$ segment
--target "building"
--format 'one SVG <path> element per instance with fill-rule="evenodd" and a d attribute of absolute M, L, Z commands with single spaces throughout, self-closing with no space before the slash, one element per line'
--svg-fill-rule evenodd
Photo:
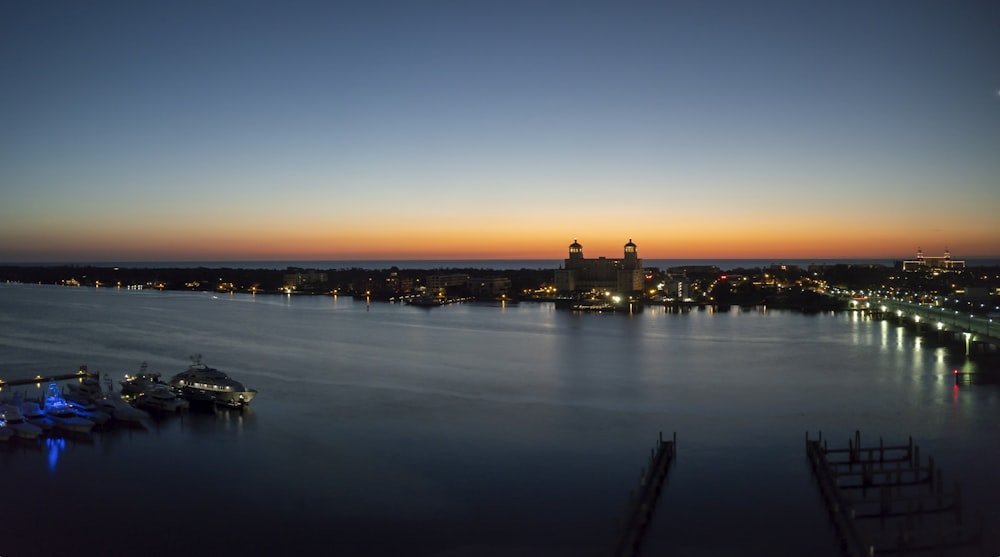
<path fill-rule="evenodd" d="M 510 279 L 505 277 L 486 277 L 482 278 L 469 279 L 468 283 L 470 294 L 475 297 L 483 298 L 488 297 L 498 297 L 508 293 L 511 287 L 512 283 Z"/>
<path fill-rule="evenodd" d="M 469 280 L 469 274 L 448 274 L 446 275 L 428 275 L 426 278 L 426 286 L 428 290 L 443 291 L 450 287 L 460 286 L 465 287 Z"/>
<path fill-rule="evenodd" d="M 596 290 L 627 294 L 643 290 L 644 282 L 644 273 L 641 260 L 637 255 L 636 245 L 630 240 L 625 244 L 623 259 L 610 259 L 603 257 L 588 259 L 584 257 L 582 245 L 575 240 L 569 247 L 569 256 L 565 261 L 563 268 L 555 271 L 555 286 L 557 291 L 563 294 Z"/>
<path fill-rule="evenodd" d="M 908 260 L 902 262 L 902 270 L 905 272 L 932 272 L 951 271 L 960 272 L 965 270 L 965 261 L 951 259 L 950 253 L 947 248 L 943 256 L 924 256 L 922 250 L 918 249 L 916 260 Z"/>
<path fill-rule="evenodd" d="M 283 276 L 284 286 L 293 288 L 317 285 L 328 281 L 328 276 L 326 272 L 312 271 L 301 271 L 293 273 L 288 273 Z"/>

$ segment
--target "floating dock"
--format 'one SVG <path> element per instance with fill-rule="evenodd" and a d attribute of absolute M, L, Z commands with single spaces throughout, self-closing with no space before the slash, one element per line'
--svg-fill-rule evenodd
<path fill-rule="evenodd" d="M 806 433 L 806 454 L 844 554 L 849 557 L 870 557 L 878 555 L 908 555 L 929 553 L 933 555 L 980 555 L 982 550 L 982 519 L 975 525 L 964 524 L 960 487 L 956 481 L 952 491 L 945 490 L 941 471 L 930 457 L 924 464 L 911 437 L 906 445 L 886 446 L 880 437 L 878 446 L 862 447 L 859 432 L 852 438 L 846 448 L 830 449 L 821 435 L 813 441 Z"/>
<path fill-rule="evenodd" d="M 676 432 L 671 440 L 665 442 L 660 432 L 655 448 L 651 450 L 648 466 L 641 471 L 638 492 L 634 491 L 630 494 L 625 525 L 615 555 L 619 557 L 632 557 L 636 556 L 657 503 L 670 466 L 674 460 L 676 448 Z"/>

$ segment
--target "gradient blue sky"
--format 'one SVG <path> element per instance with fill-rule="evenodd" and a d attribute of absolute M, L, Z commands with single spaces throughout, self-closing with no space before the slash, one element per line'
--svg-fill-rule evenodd
<path fill-rule="evenodd" d="M 576 237 L 591 255 L 616 256 L 631 237 L 645 258 L 796 257 L 908 257 L 920 246 L 931 255 L 949 248 L 957 256 L 1000 255 L 1000 3 L 993 1 L 759 2 L 255 2 L 62 2 L 13 0 L 0 4 L 0 261 L 472 258 L 560 258 Z"/>

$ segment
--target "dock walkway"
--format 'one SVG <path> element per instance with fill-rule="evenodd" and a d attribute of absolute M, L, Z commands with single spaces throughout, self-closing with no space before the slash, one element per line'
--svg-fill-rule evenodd
<path fill-rule="evenodd" d="M 44 376 L 40 375 L 30 378 L 25 378 L 8 380 L 0 379 L 0 390 L 4 387 L 47 383 L 53 381 L 57 381 L 77 379 L 85 377 L 95 378 L 99 379 L 101 373 L 93 373 L 88 371 L 86 366 L 82 366 L 78 371 L 68 374 L 48 375 Z"/>
<path fill-rule="evenodd" d="M 848 441 L 848 448 L 830 449 L 821 434 L 814 440 L 806 436 L 806 453 L 816 481 L 845 555 L 849 557 L 870 557 L 876 555 L 903 555 L 929 551 L 936 554 L 961 555 L 980 555 L 982 540 L 982 525 L 971 526 L 963 523 L 960 486 L 955 482 L 953 491 L 945 492 L 941 471 L 930 457 L 924 464 L 911 437 L 906 445 L 886 446 L 880 438 L 878 446 L 862 447 L 859 432 L 855 432 L 854 439 Z"/>
<path fill-rule="evenodd" d="M 647 467 L 641 472 L 639 491 L 630 493 L 625 525 L 615 555 L 619 557 L 635 557 L 638 553 L 639 549 L 657 503 L 670 466 L 674 460 L 676 448 L 676 432 L 671 440 L 665 442 L 660 432 L 655 449 L 651 449 L 650 459 Z"/>

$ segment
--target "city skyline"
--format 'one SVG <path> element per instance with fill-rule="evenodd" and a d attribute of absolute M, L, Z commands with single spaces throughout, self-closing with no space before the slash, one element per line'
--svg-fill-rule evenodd
<path fill-rule="evenodd" d="M 902 258 L 950 251 L 958 258 L 1000 255 L 1000 43 L 994 31 L 1000 8 L 993 2 L 850 2 L 825 5 L 771 0 L 757 3 L 441 2 L 341 2 L 3 3 L 0 10 L 0 192 L 0 262 L 61 261 L 499 259 L 561 259 L 575 237 L 589 254 L 614 257 L 632 237 L 645 259 Z"/>

